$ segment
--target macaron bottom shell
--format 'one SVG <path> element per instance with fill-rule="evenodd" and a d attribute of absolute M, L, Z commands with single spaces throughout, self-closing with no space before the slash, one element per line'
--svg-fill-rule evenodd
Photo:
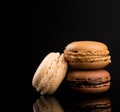
<path fill-rule="evenodd" d="M 69 64 L 73 67 L 79 69 L 100 69 L 105 67 L 111 62 L 108 60 L 103 60 L 95 61 L 97 60 L 89 61 L 89 60 L 82 62 L 78 60 L 79 61 L 69 61 Z"/>
<path fill-rule="evenodd" d="M 110 87 L 110 82 L 105 84 L 96 85 L 92 86 L 94 85 L 90 86 L 92 85 L 83 85 L 80 87 L 75 87 L 77 86 L 70 87 L 72 86 L 68 85 L 70 90 L 73 90 L 77 92 L 83 92 L 81 93 L 91 94 L 102 93 L 108 91 Z"/>

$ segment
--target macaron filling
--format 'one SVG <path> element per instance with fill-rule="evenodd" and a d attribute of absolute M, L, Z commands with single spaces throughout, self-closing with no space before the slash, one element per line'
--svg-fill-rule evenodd
<path fill-rule="evenodd" d="M 86 81 L 82 82 L 78 81 L 68 81 L 68 85 L 71 87 L 76 87 L 80 88 L 85 87 L 100 87 L 102 85 L 103 86 L 107 86 L 105 85 L 110 83 L 110 80 L 105 80 L 107 81 L 98 81 L 90 82 Z"/>
<path fill-rule="evenodd" d="M 85 55 L 89 56 L 92 55 L 90 56 L 96 55 L 100 55 L 98 56 L 104 55 L 108 55 L 109 53 L 109 51 L 107 50 L 102 51 L 88 50 L 69 50 L 65 49 L 64 52 L 66 55 L 72 55 L 76 56 L 80 55 L 83 56 L 87 56 Z"/>
<path fill-rule="evenodd" d="M 77 62 L 81 63 L 88 62 L 101 61 L 107 61 L 111 62 L 110 58 L 112 58 L 108 55 L 102 56 L 76 56 L 78 57 L 70 55 L 68 56 L 67 57 L 68 61 L 73 62 Z"/>

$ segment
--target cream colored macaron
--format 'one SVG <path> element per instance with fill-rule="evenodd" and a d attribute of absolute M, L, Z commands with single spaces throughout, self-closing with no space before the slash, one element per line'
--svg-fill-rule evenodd
<path fill-rule="evenodd" d="M 52 52 L 48 54 L 43 60 L 38 67 L 33 77 L 32 82 L 33 87 L 35 87 L 38 92 L 40 92 L 41 95 L 48 94 L 53 94 L 57 89 L 61 83 L 65 76 L 67 71 L 68 67 L 67 61 L 65 60 L 63 52 L 61 55 L 59 52 L 55 53 L 56 52 Z"/>

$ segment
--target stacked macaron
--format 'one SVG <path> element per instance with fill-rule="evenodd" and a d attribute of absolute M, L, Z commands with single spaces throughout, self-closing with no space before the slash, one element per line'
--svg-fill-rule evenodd
<path fill-rule="evenodd" d="M 111 62 L 111 56 L 110 58 L 108 47 L 103 43 L 95 41 L 76 41 L 68 44 L 64 50 L 64 53 L 55 52 L 51 52 L 47 54 L 38 67 L 33 77 L 32 82 L 33 87 L 42 95 L 48 94 L 50 95 L 54 93 L 58 88 L 62 82 L 65 77 L 69 88 L 73 90 L 75 90 L 86 93 L 98 93 L 107 91 L 110 87 L 110 80 L 111 78 L 109 72 L 103 69 L 106 66 Z M 68 65 L 69 65 L 74 68 L 75 68 L 75 71 L 72 71 L 66 75 L 66 74 L 68 70 Z"/>
<path fill-rule="evenodd" d="M 68 62 L 70 66 L 76 69 L 75 71 L 71 71 L 71 72 L 67 74 L 66 79 L 67 84 L 70 89 L 85 93 L 101 93 L 107 91 L 110 87 L 110 79 L 111 81 L 110 73 L 106 70 L 102 68 L 105 68 L 111 61 L 111 56 L 110 58 L 108 47 L 104 43 L 95 41 L 75 41 L 73 42 L 68 44 L 65 49 L 64 52 L 65 57 Z"/>

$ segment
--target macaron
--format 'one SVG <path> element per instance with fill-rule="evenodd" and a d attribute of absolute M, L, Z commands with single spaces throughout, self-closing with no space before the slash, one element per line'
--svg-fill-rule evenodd
<path fill-rule="evenodd" d="M 101 42 L 95 41 L 74 41 L 70 43 L 65 47 L 64 52 L 66 60 L 67 60 L 72 67 L 80 69 L 99 69 L 103 68 L 109 64 L 110 62 L 111 64 L 111 56 L 109 55 L 110 53 L 108 49 L 107 45 Z"/>
<path fill-rule="evenodd" d="M 73 91 L 73 90 L 78 92 L 90 94 L 102 93 L 108 91 L 110 87 L 110 82 L 111 84 L 110 80 L 111 80 L 110 74 L 107 70 L 101 69 L 97 69 L 99 70 L 89 70 L 73 71 L 69 72 L 66 77 L 66 85 L 68 89 Z"/>
<path fill-rule="evenodd" d="M 58 101 L 54 96 L 40 96 L 40 98 L 36 100 L 34 104 L 33 105 L 33 112 L 64 112 L 64 111 L 61 105 Z"/>
<path fill-rule="evenodd" d="M 63 79 L 65 78 L 68 67 L 68 64 L 64 57 L 64 56 L 63 52 L 61 55 L 59 52 L 55 53 L 56 52 L 52 52 L 48 54 L 47 54 L 40 64 L 35 72 L 32 80 L 32 84 L 34 88 L 36 88 L 37 91 L 40 92 L 41 96 L 42 95 L 48 94 L 49 95 L 54 93 L 60 85 L 61 84 Z"/>

